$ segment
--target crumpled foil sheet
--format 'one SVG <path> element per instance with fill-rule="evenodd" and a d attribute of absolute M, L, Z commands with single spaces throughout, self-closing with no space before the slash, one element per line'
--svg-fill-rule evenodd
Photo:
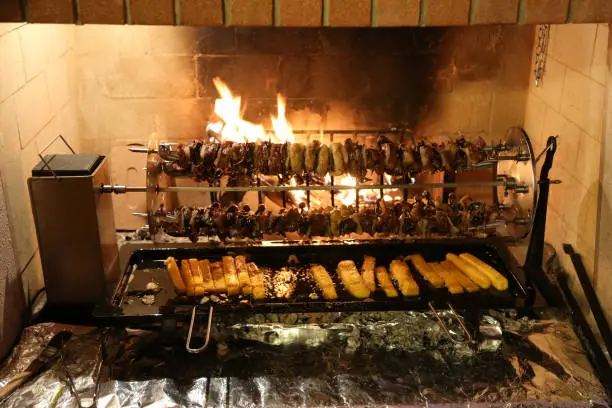
<path fill-rule="evenodd" d="M 476 340 L 466 343 L 460 327 L 448 312 L 440 312 L 453 337 L 453 342 L 429 312 L 386 312 L 227 316 L 215 318 L 211 346 L 201 354 L 188 354 L 184 348 L 185 326 L 165 334 L 155 331 L 116 329 L 105 335 L 104 364 L 97 394 L 97 407 L 244 407 L 317 406 L 508 407 L 564 407 L 609 406 L 604 389 L 598 381 L 570 323 L 558 311 L 546 310 L 531 318 L 517 316 L 515 311 L 491 311 L 481 316 Z M 64 349 L 64 365 L 58 362 L 49 370 L 17 390 L 0 405 L 4 407 L 78 407 L 75 391 L 83 405 L 91 404 L 95 393 L 96 365 L 103 330 L 71 326 L 75 334 Z M 65 327 L 53 324 L 41 324 L 27 328 L 20 343 L 0 370 L 0 382 L 25 369 L 37 356 L 54 333 Z M 74 379 L 74 391 L 66 384 L 66 367 Z"/>

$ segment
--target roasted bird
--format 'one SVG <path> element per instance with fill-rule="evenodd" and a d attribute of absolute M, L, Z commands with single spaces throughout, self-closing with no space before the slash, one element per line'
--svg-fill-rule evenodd
<path fill-rule="evenodd" d="M 417 145 L 411 142 L 403 143 L 393 142 L 384 136 L 380 136 L 375 146 L 367 146 L 348 139 L 344 143 L 336 142 L 327 145 L 315 139 L 307 144 L 298 142 L 284 143 L 259 142 L 253 143 L 239 143 L 228 141 L 196 141 L 178 144 L 175 151 L 164 156 L 163 169 L 170 175 L 192 176 L 196 181 L 207 181 L 212 184 L 224 175 L 233 176 L 259 174 L 259 175 L 288 177 L 294 175 L 323 177 L 328 173 L 334 176 L 349 174 L 358 179 L 365 178 L 368 170 L 381 175 L 385 173 L 392 175 L 415 175 L 421 172 L 433 172 L 440 171 L 457 172 L 467 170 L 484 160 L 486 156 L 483 152 L 486 143 L 481 139 L 471 142 L 462 138 L 457 140 L 447 140 L 443 143 L 426 144 L 422 142 Z"/>

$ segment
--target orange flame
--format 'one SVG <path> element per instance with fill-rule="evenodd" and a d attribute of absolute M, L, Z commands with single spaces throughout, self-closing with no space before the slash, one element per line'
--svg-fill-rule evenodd
<path fill-rule="evenodd" d="M 218 122 L 207 125 L 209 129 L 221 134 L 221 138 L 225 141 L 242 142 L 254 142 L 258 140 L 266 140 L 265 133 L 263 126 L 254 124 L 242 119 L 241 108 L 241 97 L 233 95 L 228 86 L 220 78 L 214 77 L 213 82 L 220 96 L 215 102 L 214 110 L 217 116 L 221 119 L 223 123 Z"/>
<path fill-rule="evenodd" d="M 294 142 L 295 140 L 291 125 L 288 122 L 286 118 L 286 100 L 281 94 L 277 94 L 277 106 L 278 112 L 276 117 L 271 116 L 272 123 L 275 134 L 275 140 L 271 140 L 277 143 Z"/>
<path fill-rule="evenodd" d="M 307 197 L 306 191 L 302 190 L 292 190 L 291 192 L 294 202 L 298 203 L 306 203 L 307 200 L 306 195 Z M 294 175 L 290 180 L 290 185 L 292 186 L 296 186 L 298 185 L 295 177 Z M 308 210 L 307 206 L 303 209 Z"/>

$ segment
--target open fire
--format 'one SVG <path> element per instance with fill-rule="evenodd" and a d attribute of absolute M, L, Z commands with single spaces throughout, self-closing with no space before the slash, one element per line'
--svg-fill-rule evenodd
<path fill-rule="evenodd" d="M 273 143 L 291 143 L 297 141 L 292 126 L 286 118 L 286 99 L 282 94 L 277 94 L 277 116 L 271 115 L 270 119 L 272 126 L 272 131 L 266 131 L 263 125 L 250 122 L 243 119 L 243 108 L 241 96 L 233 94 L 226 83 L 216 76 L 213 81 L 220 97 L 215 101 L 214 110 L 218 120 L 210 123 L 206 129 L 211 133 L 217 135 L 221 141 L 230 141 L 239 143 L 263 141 L 269 141 Z M 341 190 L 336 193 L 335 198 L 340 204 L 351 205 L 355 203 L 357 194 L 356 190 Z M 363 203 L 373 203 L 380 198 L 380 192 L 373 190 L 359 190 L 359 200 Z M 347 174 L 334 179 L 334 185 L 349 186 L 357 186 L 357 178 Z M 289 193 L 295 203 L 306 203 L 307 195 L 305 191 L 296 190 Z M 315 191 L 311 193 L 310 202 L 316 206 L 320 206 L 328 195 Z M 383 197 L 386 202 L 401 198 L 400 190 L 387 190 Z M 392 185 L 392 177 L 388 174 L 384 174 L 384 184 Z M 331 176 L 328 172 L 323 179 L 324 185 L 331 185 Z M 298 181 L 294 175 L 288 183 L 292 186 L 299 185 Z"/>

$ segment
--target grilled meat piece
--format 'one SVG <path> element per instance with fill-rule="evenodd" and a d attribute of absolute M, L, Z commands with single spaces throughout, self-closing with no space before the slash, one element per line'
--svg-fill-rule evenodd
<path fill-rule="evenodd" d="M 380 150 L 372 148 L 366 148 L 364 153 L 365 157 L 364 161 L 366 169 L 371 170 L 375 172 L 379 175 L 383 174 L 385 170 L 384 158 L 382 153 Z"/>
<path fill-rule="evenodd" d="M 258 141 L 255 146 L 254 157 L 254 163 L 255 169 L 259 174 L 268 175 L 269 173 L 269 162 L 271 154 L 272 145 L 270 142 L 264 141 L 265 142 Z"/>
<path fill-rule="evenodd" d="M 305 164 L 304 162 L 305 171 L 312 174 L 316 171 L 317 159 L 321 145 L 318 140 L 313 140 L 315 141 L 311 141 L 306 149 L 305 156 Z"/>
<path fill-rule="evenodd" d="M 330 150 L 327 145 L 321 145 L 319 151 L 317 158 L 316 167 L 316 176 L 323 178 L 327 174 L 330 168 L 330 163 L 331 159 Z"/>
<path fill-rule="evenodd" d="M 270 155 L 268 163 L 269 175 L 280 175 L 284 174 L 284 165 L 286 154 L 286 144 L 271 144 L 271 150 Z"/>
<path fill-rule="evenodd" d="M 357 178 L 355 179 L 361 180 L 366 177 L 367 170 L 365 166 L 364 155 L 363 151 L 364 147 L 363 146 L 353 142 L 351 139 L 346 139 L 344 146 L 347 154 L 348 160 L 348 171 L 351 176 Z"/>
<path fill-rule="evenodd" d="M 430 146 L 423 144 L 419 146 L 420 155 L 422 163 L 422 170 L 427 171 L 434 172 L 440 170 L 442 167 L 442 158 L 440 153 L 438 150 L 436 145 Z"/>
<path fill-rule="evenodd" d="M 333 176 L 340 176 L 346 173 L 347 168 L 348 156 L 345 149 L 343 144 L 339 143 L 333 143 L 331 149 L 332 164 L 331 168 L 331 172 Z"/>
<path fill-rule="evenodd" d="M 398 156 L 398 148 L 395 143 L 392 142 L 384 136 L 380 136 L 378 143 L 380 148 L 384 159 L 384 168 L 387 173 L 393 175 L 397 174 L 401 174 L 401 168 L 398 168 L 398 163 L 401 163 Z"/>
<path fill-rule="evenodd" d="M 304 170 L 305 159 L 306 149 L 303 143 L 291 143 L 288 150 L 289 152 L 288 156 L 290 164 L 290 170 L 292 174 L 301 175 Z"/>

